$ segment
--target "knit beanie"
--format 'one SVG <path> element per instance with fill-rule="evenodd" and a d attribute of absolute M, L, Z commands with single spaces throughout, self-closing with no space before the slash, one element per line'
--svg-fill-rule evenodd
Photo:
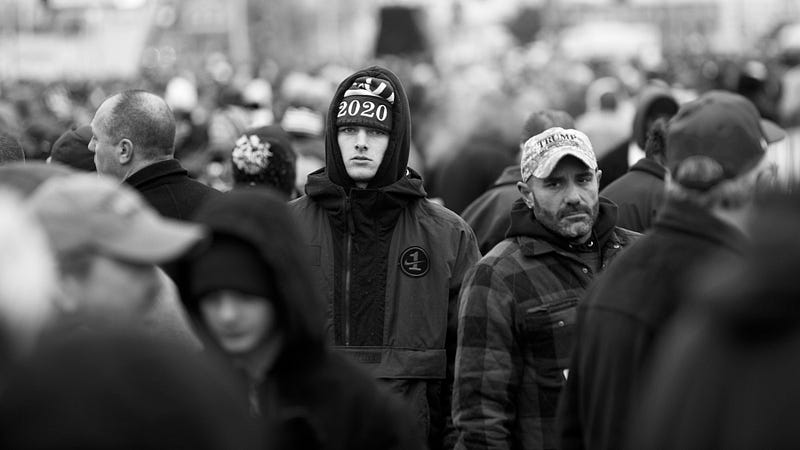
<path fill-rule="evenodd" d="M 222 234 L 215 234 L 209 248 L 197 257 L 191 265 L 189 272 L 190 290 L 192 298 L 199 300 L 206 295 L 219 290 L 232 290 L 247 294 L 275 300 L 275 282 L 267 265 L 254 246 L 239 238 Z"/>
<path fill-rule="evenodd" d="M 360 126 L 372 128 L 388 133 L 392 130 L 392 108 L 395 98 L 394 89 L 389 81 L 378 78 L 364 76 L 355 79 L 351 87 L 345 91 L 338 107 L 336 122 L 336 127 L 353 126 Z"/>
<path fill-rule="evenodd" d="M 238 184 L 257 185 L 263 185 L 275 188 L 290 197 L 294 192 L 296 168 L 296 154 L 291 145 L 288 134 L 276 125 L 272 125 L 246 131 L 236 140 L 231 156 L 234 181 Z"/>
<path fill-rule="evenodd" d="M 50 155 L 51 161 L 61 163 L 65 165 L 85 171 L 95 172 L 94 153 L 87 148 L 92 136 L 91 125 L 85 125 L 83 126 L 71 129 L 62 134 L 55 142 L 52 147 Z"/>

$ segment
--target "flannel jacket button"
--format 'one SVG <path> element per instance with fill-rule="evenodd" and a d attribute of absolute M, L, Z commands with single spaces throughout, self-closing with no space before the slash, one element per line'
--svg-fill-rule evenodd
<path fill-rule="evenodd" d="M 565 326 L 565 322 L 562 320 L 557 323 L 557 324 L 560 328 L 561 327 Z"/>
<path fill-rule="evenodd" d="M 584 274 L 588 274 L 589 272 L 588 268 L 584 267 L 583 266 L 582 271 Z"/>
<path fill-rule="evenodd" d="M 613 248 L 615 249 L 619 249 L 620 247 L 620 245 L 616 243 L 614 245 L 613 243 Z"/>

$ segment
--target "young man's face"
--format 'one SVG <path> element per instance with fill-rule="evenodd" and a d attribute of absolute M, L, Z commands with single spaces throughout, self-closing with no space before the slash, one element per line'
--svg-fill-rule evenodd
<path fill-rule="evenodd" d="M 203 297 L 200 301 L 200 308 L 203 318 L 217 341 L 224 350 L 230 354 L 239 355 L 253 352 L 264 342 L 266 338 L 274 336 L 277 330 L 277 323 L 275 309 L 270 301 L 262 297 L 253 296 L 232 290 L 224 290 L 211 293 Z"/>
<path fill-rule="evenodd" d="M 567 156 L 561 159 L 548 177 L 540 179 L 532 176 L 526 183 L 519 183 L 519 187 L 526 204 L 533 209 L 536 219 L 546 228 L 567 239 L 572 242 L 581 243 L 589 239 L 599 211 L 599 181 L 600 171 L 592 170 L 576 158 Z"/>
<path fill-rule="evenodd" d="M 373 128 L 357 126 L 345 126 L 338 129 L 337 139 L 342 157 L 348 176 L 355 182 L 358 187 L 365 188 L 370 180 L 374 178 L 386 152 L 389 141 L 388 134 Z"/>

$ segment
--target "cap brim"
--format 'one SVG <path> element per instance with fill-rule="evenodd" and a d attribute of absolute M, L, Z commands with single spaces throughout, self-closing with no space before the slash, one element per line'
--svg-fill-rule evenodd
<path fill-rule="evenodd" d="M 200 225 L 163 218 L 157 216 L 153 217 L 143 217 L 129 225 L 123 236 L 116 236 L 101 244 L 104 250 L 123 260 L 136 263 L 161 264 L 175 259 L 182 255 L 204 237 L 205 233 Z"/>
<path fill-rule="evenodd" d="M 761 126 L 762 132 L 764 137 L 768 143 L 772 143 L 780 141 L 784 139 L 787 135 L 785 131 L 779 126 L 773 122 L 765 119 L 761 119 Z"/>
<path fill-rule="evenodd" d="M 532 176 L 536 178 L 545 178 L 549 176 L 560 160 L 567 156 L 572 156 L 578 159 L 588 167 L 593 170 L 597 168 L 597 163 L 595 158 L 576 148 L 567 146 L 568 147 L 562 147 L 552 151 L 545 161 L 541 164 L 532 172 Z"/>

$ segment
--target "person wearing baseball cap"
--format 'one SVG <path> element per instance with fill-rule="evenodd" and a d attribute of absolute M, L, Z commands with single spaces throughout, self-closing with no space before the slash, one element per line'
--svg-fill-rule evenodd
<path fill-rule="evenodd" d="M 654 351 L 654 345 L 666 324 L 684 304 L 710 267 L 744 262 L 745 251 L 750 242 L 745 226 L 752 209 L 756 192 L 774 180 L 775 168 L 765 156 L 770 143 L 781 139 L 785 135 L 776 125 L 761 119 L 755 105 L 739 94 L 711 90 L 693 101 L 683 104 L 668 124 L 665 153 L 668 172 L 664 194 L 665 202 L 649 233 L 616 260 L 598 281 L 584 300 L 582 319 L 577 328 L 578 337 L 559 419 L 562 448 L 587 448 L 610 449 L 623 447 L 631 419 L 630 408 L 653 406 L 639 404 L 638 393 Z"/>
<path fill-rule="evenodd" d="M 60 292 L 54 301 L 60 317 L 58 327 L 64 331 L 78 328 L 105 329 L 121 326 L 141 327 L 147 325 L 149 311 L 158 305 L 162 290 L 169 280 L 157 266 L 175 260 L 203 238 L 204 234 L 200 226 L 162 217 L 135 191 L 109 177 L 86 173 L 51 178 L 40 185 L 27 200 L 29 206 L 42 225 L 58 261 Z M 188 331 L 188 324 L 175 324 Z"/>
<path fill-rule="evenodd" d="M 505 238 L 484 256 L 465 277 L 460 297 L 459 322 L 453 394 L 453 421 L 458 434 L 456 449 L 481 447 L 531 449 L 556 448 L 556 409 L 574 343 L 574 330 L 579 299 L 591 281 L 640 235 L 616 226 L 616 205 L 598 196 L 600 173 L 591 143 L 585 134 L 575 129 L 551 127 L 527 140 L 523 145 L 520 168 L 521 180 L 517 184 L 521 197 L 512 206 L 511 223 Z"/>

